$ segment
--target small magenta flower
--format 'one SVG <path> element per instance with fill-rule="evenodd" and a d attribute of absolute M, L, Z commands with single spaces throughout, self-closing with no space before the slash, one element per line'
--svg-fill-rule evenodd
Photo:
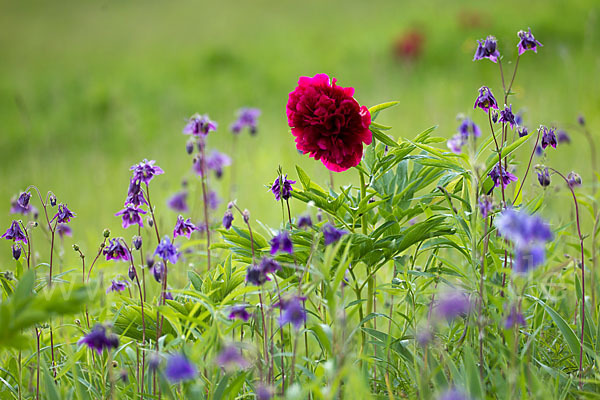
<path fill-rule="evenodd" d="M 198 229 L 191 221 L 191 219 L 184 220 L 183 216 L 179 215 L 177 219 L 173 233 L 174 238 L 178 236 L 184 236 L 190 239 L 192 233 Z"/>
<path fill-rule="evenodd" d="M 462 136 L 462 137 L 466 139 L 470 136 L 472 136 L 476 138 L 481 136 L 481 131 L 479 127 L 472 120 L 468 118 L 464 118 L 459 126 L 458 131 Z"/>
<path fill-rule="evenodd" d="M 579 186 L 582 184 L 582 180 L 580 176 L 576 173 L 574 172 L 570 172 L 567 176 L 568 185 L 572 188 Z"/>
<path fill-rule="evenodd" d="M 274 274 L 280 270 L 281 270 L 281 265 L 276 261 L 268 257 L 263 257 L 259 266 L 260 269 L 266 274 Z"/>
<path fill-rule="evenodd" d="M 551 182 L 548 168 L 544 168 L 543 170 L 537 172 L 538 181 L 542 187 L 546 187 L 550 185 Z"/>
<path fill-rule="evenodd" d="M 494 109 L 498 110 L 498 105 L 490 89 L 486 86 L 482 86 L 479 90 L 479 94 L 474 105 L 474 109 L 480 108 L 487 113 L 490 109 Z"/>
<path fill-rule="evenodd" d="M 256 286 L 261 286 L 268 281 L 270 281 L 270 279 L 264 271 L 259 266 L 253 265 L 249 265 L 247 271 L 246 278 L 246 282 Z"/>
<path fill-rule="evenodd" d="M 184 355 L 180 354 L 176 354 L 171 356 L 167 359 L 167 363 L 165 369 L 165 374 L 168 380 L 173 383 L 194 379 L 197 373 L 196 368 Z"/>
<path fill-rule="evenodd" d="M 440 299 L 436 309 L 438 315 L 450 321 L 459 316 L 468 314 L 471 308 L 471 304 L 466 294 L 462 292 L 451 292 L 443 294 Z"/>
<path fill-rule="evenodd" d="M 225 213 L 222 221 L 224 228 L 228 230 L 231 228 L 234 218 L 233 214 L 229 208 Z"/>
<path fill-rule="evenodd" d="M 179 212 L 188 212 L 189 210 L 187 202 L 188 191 L 181 191 L 176 193 L 167 200 L 167 206 L 173 210 Z"/>
<path fill-rule="evenodd" d="M 212 131 L 216 131 L 218 124 L 210 119 L 207 115 L 202 115 L 196 114 L 191 117 L 186 125 L 183 130 L 183 134 L 191 134 L 195 136 L 205 136 Z"/>
<path fill-rule="evenodd" d="M 20 245 L 15 243 L 15 244 L 12 245 L 12 253 L 13 257 L 15 260 L 19 260 L 20 256 L 21 256 L 22 248 Z"/>
<path fill-rule="evenodd" d="M 59 204 L 58 208 L 58 212 L 55 215 L 51 221 L 52 222 L 56 219 L 58 223 L 66 223 L 70 222 L 71 218 L 75 217 L 75 214 L 68 209 L 66 205 L 67 204 Z"/>
<path fill-rule="evenodd" d="M 28 207 L 31 196 L 32 195 L 28 192 L 22 192 L 19 196 L 17 201 L 18 203 L 21 207 L 26 209 Z"/>
<path fill-rule="evenodd" d="M 481 214 L 484 219 L 492 213 L 493 209 L 493 204 L 489 196 L 483 195 L 479 198 L 478 204 Z"/>
<path fill-rule="evenodd" d="M 517 181 L 518 179 L 516 176 L 504 169 L 500 164 L 496 164 L 488 174 L 494 183 L 494 187 L 498 187 L 502 184 L 505 187 L 513 181 Z"/>
<path fill-rule="evenodd" d="M 126 290 L 127 286 L 127 282 L 123 281 L 113 280 L 111 280 L 111 285 L 107 288 L 106 293 L 112 292 L 112 291 L 116 292 L 120 292 Z"/>
<path fill-rule="evenodd" d="M 13 240 L 14 242 L 21 241 L 25 244 L 27 244 L 27 238 L 20 225 L 18 221 L 13 220 L 10 227 L 7 230 L 1 237 L 9 240 Z"/>
<path fill-rule="evenodd" d="M 134 165 L 129 169 L 133 171 L 132 180 L 143 182 L 147 184 L 152 180 L 155 175 L 160 175 L 165 173 L 159 166 L 154 166 L 155 160 L 149 160 L 145 159 L 138 164 Z"/>
<path fill-rule="evenodd" d="M 169 237 L 165 236 L 159 244 L 155 250 L 154 255 L 156 255 L 163 259 L 167 260 L 173 264 L 176 264 L 179 257 L 179 253 Z"/>
<path fill-rule="evenodd" d="M 213 170 L 217 178 L 221 178 L 223 173 L 223 168 L 227 166 L 231 165 L 231 158 L 227 155 L 223 153 L 213 150 L 206 158 L 206 166 L 209 170 Z"/>
<path fill-rule="evenodd" d="M 294 296 L 286 300 L 282 299 L 276 306 L 282 309 L 282 314 L 279 320 L 280 327 L 282 327 L 289 323 L 293 325 L 297 331 L 306 321 L 307 316 L 306 311 L 302 303 L 305 298 L 296 296 Z"/>
<path fill-rule="evenodd" d="M 105 348 L 108 352 L 113 348 L 117 348 L 119 344 L 119 340 L 117 336 L 113 334 L 107 335 L 106 333 L 106 329 L 102 324 L 98 324 L 94 326 L 91 332 L 86 335 L 78 341 L 78 345 L 85 344 L 91 349 L 96 351 L 100 355 Z"/>
<path fill-rule="evenodd" d="M 274 255 L 278 252 L 285 252 L 291 254 L 293 253 L 293 245 L 291 240 L 287 231 L 281 231 L 270 240 L 271 247 L 270 251 L 271 255 Z"/>
<path fill-rule="evenodd" d="M 291 196 L 291 192 L 293 191 L 292 185 L 297 181 L 287 180 L 287 174 L 284 176 L 280 176 L 276 178 L 276 179 L 269 190 L 274 194 L 276 200 L 279 201 L 283 198 L 284 200 L 288 200 Z M 283 185 L 280 184 L 280 179 L 283 183 Z"/>
<path fill-rule="evenodd" d="M 570 143 L 571 141 L 570 137 L 566 131 L 562 130 L 561 130 L 557 132 L 557 137 L 558 143 Z"/>
<path fill-rule="evenodd" d="M 518 32 L 518 36 L 520 40 L 518 44 L 518 54 L 521 55 L 528 50 L 532 50 L 537 54 L 537 46 L 543 46 L 540 42 L 535 39 L 531 32 L 531 30 L 529 27 L 528 32 L 522 30 Z"/>
<path fill-rule="evenodd" d="M 129 261 L 130 259 L 129 253 L 123 245 L 120 240 L 116 239 L 109 239 L 109 243 L 104 248 L 102 253 L 106 256 L 106 260 L 114 260 L 119 261 L 117 260 Z"/>
<path fill-rule="evenodd" d="M 298 219 L 297 224 L 298 228 L 304 229 L 302 228 L 308 228 L 312 227 L 312 221 L 310 215 L 301 215 Z"/>
<path fill-rule="evenodd" d="M 245 305 L 235 305 L 237 306 L 232 306 L 229 311 L 229 315 L 228 318 L 231 319 L 239 319 L 245 321 L 243 322 L 247 322 L 251 316 L 246 309 L 248 307 Z"/>
<path fill-rule="evenodd" d="M 347 231 L 338 229 L 330 223 L 325 223 L 322 230 L 324 237 L 324 243 L 326 246 L 333 243 L 337 242 L 342 236 L 348 233 Z"/>
<path fill-rule="evenodd" d="M 500 111 L 500 115 L 499 122 L 504 123 L 508 123 L 513 130 L 516 125 L 517 125 L 514 114 L 512 112 L 512 105 L 508 106 L 505 105 L 504 109 Z"/>
<path fill-rule="evenodd" d="M 238 117 L 236 121 L 231 125 L 231 132 L 235 134 L 239 134 L 243 129 L 247 127 L 251 135 L 255 135 L 257 131 L 258 118 L 262 112 L 258 109 L 254 108 L 242 108 L 237 113 Z"/>
<path fill-rule="evenodd" d="M 489 36 L 484 40 L 478 40 L 478 46 L 476 51 L 474 57 L 473 61 L 480 60 L 486 58 L 490 59 L 492 62 L 497 63 L 497 59 L 501 56 L 497 48 L 497 42 L 495 36 Z"/>
<path fill-rule="evenodd" d="M 242 356 L 240 350 L 234 346 L 227 346 L 219 353 L 215 360 L 216 363 L 227 371 L 231 371 L 237 368 L 245 369 L 249 367 L 250 363 Z"/>
<path fill-rule="evenodd" d="M 146 214 L 146 211 L 143 210 L 132 204 L 127 204 L 125 208 L 116 213 L 115 216 L 122 216 L 122 227 L 126 228 L 132 225 L 138 225 L 143 228 L 143 219 L 141 215 Z"/>
<path fill-rule="evenodd" d="M 144 196 L 144 194 L 141 188 L 140 180 L 132 179 L 130 182 L 128 189 L 128 194 L 124 205 L 131 204 L 138 206 L 144 204 L 148 204 Z"/>
<path fill-rule="evenodd" d="M 456 154 L 460 154 L 462 151 L 462 147 L 465 143 L 465 140 L 461 133 L 457 133 L 451 138 L 447 141 L 447 146 L 449 150 Z"/>
<path fill-rule="evenodd" d="M 555 133 L 555 128 L 548 128 L 544 126 L 539 127 L 542 131 L 542 136 L 541 145 L 543 149 L 546 149 L 546 147 L 551 146 L 555 149 L 557 145 L 557 141 Z"/>
<path fill-rule="evenodd" d="M 506 317 L 504 327 L 505 329 L 509 329 L 514 327 L 517 326 L 525 326 L 526 324 L 525 318 L 524 318 L 523 314 L 518 311 L 516 306 L 514 305 L 513 304 L 509 313 Z"/>
<path fill-rule="evenodd" d="M 71 237 L 72 235 L 72 230 L 70 226 L 66 224 L 58 224 L 56 228 L 56 231 L 59 235 L 61 239 L 65 237 L 63 236 L 67 236 Z"/>

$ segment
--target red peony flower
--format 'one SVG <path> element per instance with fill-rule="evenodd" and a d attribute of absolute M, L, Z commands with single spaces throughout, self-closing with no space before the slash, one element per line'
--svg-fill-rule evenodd
<path fill-rule="evenodd" d="M 372 134 L 369 128 L 371 117 L 367 107 L 359 105 L 357 101 L 353 98 L 354 88 L 345 88 L 336 85 L 336 78 L 331 81 L 327 74 L 318 74 L 313 77 L 301 77 L 295 90 L 290 93 L 287 108 L 288 124 L 292 129 L 292 133 L 296 138 L 296 146 L 299 151 L 321 161 L 329 170 L 337 172 L 344 171 L 359 164 L 361 160 L 363 151 L 363 143 L 369 145 L 372 141 Z"/>

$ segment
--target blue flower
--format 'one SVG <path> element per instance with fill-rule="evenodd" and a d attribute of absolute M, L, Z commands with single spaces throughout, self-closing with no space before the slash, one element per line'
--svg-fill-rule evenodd
<path fill-rule="evenodd" d="M 173 264 L 176 264 L 179 257 L 179 254 L 176 247 L 173 244 L 168 236 L 165 236 L 159 244 L 155 250 L 154 255 L 156 255 L 163 259 L 167 260 Z"/>
<path fill-rule="evenodd" d="M 106 335 L 106 329 L 102 324 L 98 324 L 94 326 L 91 332 L 86 335 L 81 339 L 78 342 L 79 345 L 83 344 L 87 345 L 90 349 L 94 350 L 100 355 L 105 348 L 108 352 L 112 348 L 118 347 L 119 343 L 118 337 L 114 334 Z"/>
<path fill-rule="evenodd" d="M 1 237 L 9 240 L 13 240 L 14 242 L 21 241 L 25 244 L 27 244 L 27 238 L 20 225 L 18 221 L 13 220 L 10 227 L 7 230 Z"/>
<path fill-rule="evenodd" d="M 497 49 L 497 42 L 495 36 L 489 36 L 484 40 L 478 40 L 478 45 L 473 61 L 480 60 L 486 58 L 490 59 L 492 62 L 496 63 L 498 58 L 500 57 L 500 53 Z"/>
<path fill-rule="evenodd" d="M 293 253 L 293 245 L 291 240 L 287 231 L 281 231 L 270 240 L 271 245 L 271 252 L 270 250 L 271 255 L 275 255 L 278 252 L 285 252 L 291 254 Z"/>
<path fill-rule="evenodd" d="M 168 358 L 165 370 L 165 374 L 168 380 L 174 383 L 194 379 L 196 376 L 197 371 L 195 366 L 191 363 L 188 360 L 184 355 L 180 354 L 175 354 Z"/>
<path fill-rule="evenodd" d="M 439 302 L 437 306 L 437 314 L 442 317 L 448 320 L 452 320 L 458 316 L 467 314 L 471 308 L 471 304 L 468 298 L 465 293 L 459 292 L 451 292 L 445 294 L 441 296 Z"/>
<path fill-rule="evenodd" d="M 302 301 L 306 298 L 295 296 L 291 298 L 286 300 L 282 300 L 276 305 L 282 309 L 282 314 L 279 320 L 279 324 L 283 327 L 285 325 L 289 323 L 293 325 L 295 329 L 299 329 L 302 324 L 306 322 L 307 315 L 304 307 Z"/>
<path fill-rule="evenodd" d="M 270 190 L 274 195 L 276 200 L 279 201 L 283 198 L 284 200 L 288 200 L 291 196 L 291 192 L 293 191 L 292 184 L 296 183 L 296 181 L 288 180 L 286 175 L 284 176 L 280 176 L 276 178 L 270 189 Z"/>
<path fill-rule="evenodd" d="M 330 223 L 325 223 L 322 230 L 324 237 L 324 243 L 326 246 L 333 243 L 337 242 L 343 235 L 347 234 L 347 231 L 338 229 Z"/>
<path fill-rule="evenodd" d="M 168 199 L 167 203 L 168 207 L 175 211 L 180 212 L 188 212 L 189 210 L 187 203 L 187 195 L 188 195 L 187 191 L 181 191 L 176 193 Z"/>

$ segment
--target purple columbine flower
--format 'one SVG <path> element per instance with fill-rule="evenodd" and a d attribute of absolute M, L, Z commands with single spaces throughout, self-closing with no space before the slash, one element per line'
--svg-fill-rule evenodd
<path fill-rule="evenodd" d="M 492 62 L 497 63 L 498 58 L 500 57 L 500 53 L 497 49 L 497 42 L 495 36 L 489 36 L 484 40 L 478 40 L 478 46 L 476 51 L 474 57 L 473 61 L 480 60 L 486 58 L 490 59 Z"/>
<path fill-rule="evenodd" d="M 165 369 L 165 374 L 168 380 L 173 383 L 194 379 L 197 373 L 196 368 L 184 355 L 180 354 L 176 354 L 171 356 L 167 359 L 167 363 Z"/>
<path fill-rule="evenodd" d="M 579 125 L 583 127 L 584 125 L 585 127 L 585 119 L 583 115 L 579 115 L 577 119 Z"/>
<path fill-rule="evenodd" d="M 522 30 L 518 32 L 518 36 L 520 40 L 518 44 L 518 54 L 521 55 L 528 50 L 532 50 L 537 54 L 537 46 L 543 46 L 540 42 L 535 39 L 531 32 L 531 28 L 526 32 Z"/>
<path fill-rule="evenodd" d="M 270 243 L 271 245 L 271 249 L 270 251 L 271 255 L 275 255 L 278 252 L 285 252 L 289 254 L 293 254 L 293 245 L 288 232 L 284 230 L 285 231 L 281 231 L 271 239 Z"/>
<path fill-rule="evenodd" d="M 297 181 L 287 180 L 287 173 L 285 176 L 281 176 L 276 178 L 276 179 L 269 190 L 274 194 L 276 200 L 279 201 L 283 198 L 284 200 L 288 200 L 291 196 L 291 192 L 293 191 L 292 185 Z M 282 181 L 283 185 L 280 184 L 280 180 Z"/>
<path fill-rule="evenodd" d="M 86 335 L 78 341 L 78 345 L 85 344 L 91 349 L 96 351 L 100 355 L 105 348 L 108 352 L 112 348 L 117 348 L 119 344 L 119 340 L 117 336 L 113 334 L 107 335 L 106 333 L 106 329 L 102 324 L 98 324 L 94 326 L 91 332 Z"/>
<path fill-rule="evenodd" d="M 225 213 L 222 221 L 224 228 L 228 230 L 231 228 L 233 220 L 234 220 L 233 213 L 228 208 Z"/>
<path fill-rule="evenodd" d="M 107 294 L 112 291 L 119 292 L 123 291 L 128 287 L 127 282 L 123 281 L 115 280 L 111 280 L 111 285 L 107 288 L 106 292 Z"/>
<path fill-rule="evenodd" d="M 165 173 L 159 166 L 154 166 L 155 160 L 149 160 L 145 159 L 138 164 L 134 165 L 129 169 L 133 171 L 132 180 L 137 180 L 144 183 L 148 184 L 152 180 L 155 175 L 160 175 Z"/>
<path fill-rule="evenodd" d="M 511 309 L 505 320 L 505 324 L 504 325 L 505 329 L 509 329 L 516 326 L 525 326 L 526 324 L 525 318 L 524 318 L 523 314 L 518 311 L 516 306 L 512 305 Z"/>
<path fill-rule="evenodd" d="M 9 240 L 13 240 L 14 242 L 21 241 L 25 244 L 27 244 L 27 238 L 20 225 L 18 221 L 13 220 L 10 227 L 7 230 L 1 237 Z"/>
<path fill-rule="evenodd" d="M 184 220 L 183 216 L 179 215 L 177 219 L 173 233 L 174 238 L 178 236 L 184 236 L 190 239 L 192 233 L 198 229 L 191 221 L 191 219 Z"/>
<path fill-rule="evenodd" d="M 262 384 L 259 384 L 256 388 L 255 390 L 256 400 L 271 400 L 273 395 L 272 392 L 274 391 L 268 387 Z"/>
<path fill-rule="evenodd" d="M 195 136 L 206 136 L 209 132 L 217 130 L 218 124 L 210 119 L 207 115 L 201 115 L 196 114 L 191 117 L 186 125 L 183 130 L 183 134 L 191 134 Z"/>
<path fill-rule="evenodd" d="M 539 145 L 538 145 L 535 150 L 535 152 L 536 156 L 540 157 L 541 156 L 545 153 L 544 152 L 543 148 Z"/>
<path fill-rule="evenodd" d="M 323 226 L 322 230 L 324 237 L 324 243 L 326 246 L 333 243 L 337 242 L 342 236 L 348 233 L 348 232 L 344 230 L 340 230 L 336 228 L 331 224 L 327 222 Z"/>
<path fill-rule="evenodd" d="M 472 136 L 476 138 L 481 136 L 481 131 L 479 127 L 472 120 L 468 118 L 464 118 L 461 123 L 458 129 L 459 133 L 466 139 L 470 136 Z"/>
<path fill-rule="evenodd" d="M 513 181 L 517 181 L 518 179 L 516 176 L 504 169 L 504 167 L 497 163 L 488 174 L 494 183 L 494 187 L 498 187 L 502 184 L 505 187 Z"/>
<path fill-rule="evenodd" d="M 276 306 L 281 308 L 282 314 L 279 320 L 279 323 L 281 327 L 289 323 L 293 325 L 297 331 L 306 321 L 307 315 L 304 307 L 302 302 L 306 298 L 294 296 L 286 300 L 282 299 Z"/>
<path fill-rule="evenodd" d="M 22 192 L 19 196 L 17 201 L 18 203 L 21 207 L 26 209 L 29 205 L 30 197 L 31 199 L 31 194 L 28 192 Z"/>
<path fill-rule="evenodd" d="M 187 191 L 181 191 L 176 193 L 171 197 L 167 200 L 167 206 L 173 210 L 179 212 L 188 212 L 189 210 L 187 203 L 187 195 L 188 195 Z"/>
<path fill-rule="evenodd" d="M 534 242 L 543 243 L 551 241 L 554 237 L 548 224 L 541 218 L 537 216 L 531 215 L 524 211 L 518 211 L 512 208 L 508 208 L 500 213 L 494 221 L 500 235 L 514 243 L 518 247 L 522 247 Z"/>
<path fill-rule="evenodd" d="M 274 274 L 280 270 L 281 270 L 281 268 L 280 264 L 276 261 L 268 257 L 263 257 L 259 265 L 259 268 L 266 274 Z"/>
<path fill-rule="evenodd" d="M 217 209 L 221 203 L 222 201 L 221 199 L 215 191 L 209 191 L 207 198 L 208 207 L 213 210 Z"/>
<path fill-rule="evenodd" d="M 447 390 L 441 394 L 438 400 L 470 400 L 470 399 L 467 395 L 455 388 L 452 388 Z"/>
<path fill-rule="evenodd" d="M 106 260 L 114 260 L 119 261 L 117 260 L 130 261 L 130 256 L 128 251 L 123 245 L 119 239 L 109 239 L 109 243 L 104 248 L 102 253 L 106 256 Z"/>
<path fill-rule="evenodd" d="M 297 224 L 298 228 L 304 229 L 302 228 L 308 228 L 312 227 L 312 221 L 310 215 L 300 215 L 302 216 L 298 217 Z"/>
<path fill-rule="evenodd" d="M 227 371 L 231 371 L 237 368 L 245 369 L 249 367 L 250 363 L 243 357 L 239 349 L 234 346 L 227 346 L 223 348 L 216 358 L 215 361 L 219 366 L 223 368 Z"/>
<path fill-rule="evenodd" d="M 582 184 L 582 180 L 580 176 L 576 173 L 574 172 L 570 172 L 567 176 L 568 185 L 572 188 L 579 186 Z"/>
<path fill-rule="evenodd" d="M 474 109 L 480 108 L 487 113 L 490 109 L 494 109 L 498 110 L 498 105 L 490 89 L 486 86 L 482 86 L 479 90 L 479 94 L 474 105 Z"/>
<path fill-rule="evenodd" d="M 164 265 L 162 261 L 157 261 L 150 267 L 152 274 L 156 281 L 160 283 L 162 280 L 164 272 Z"/>
<path fill-rule="evenodd" d="M 462 147 L 465 143 L 465 139 L 462 135 L 461 133 L 458 133 L 453 136 L 447 141 L 447 146 L 450 150 L 451 151 L 456 154 L 460 154 L 462 151 Z"/>
<path fill-rule="evenodd" d="M 223 153 L 213 150 L 206 158 L 206 166 L 209 170 L 213 170 L 217 178 L 221 178 L 223 173 L 223 168 L 227 166 L 231 165 L 231 158 L 227 155 Z"/>
<path fill-rule="evenodd" d="M 179 253 L 178 253 L 177 249 L 168 236 L 165 236 L 159 244 L 155 250 L 154 255 L 156 255 L 163 259 L 167 260 L 173 264 L 176 264 L 179 257 Z"/>
<path fill-rule="evenodd" d="M 261 113 L 260 109 L 252 108 L 241 108 L 238 112 L 238 117 L 236 121 L 231 125 L 231 132 L 238 135 L 246 126 L 249 130 L 250 134 L 255 135 L 257 131 L 257 120 Z"/>
<path fill-rule="evenodd" d="M 523 124 L 523 113 L 524 112 L 520 111 L 515 114 L 515 121 L 518 126 L 522 126 Z"/>
<path fill-rule="evenodd" d="M 144 196 L 141 186 L 140 180 L 132 179 L 130 182 L 128 189 L 128 194 L 124 205 L 131 204 L 138 206 L 144 204 L 148 204 Z"/>
<path fill-rule="evenodd" d="M 132 204 L 127 204 L 125 208 L 116 213 L 115 216 L 122 216 L 122 227 L 126 228 L 132 225 L 138 225 L 143 228 L 143 219 L 141 215 L 148 213 L 143 210 Z"/>
<path fill-rule="evenodd" d="M 566 131 L 562 130 L 561 130 L 557 132 L 557 139 L 558 143 L 570 143 L 571 141 L 570 137 Z"/>
<path fill-rule="evenodd" d="M 542 131 L 542 136 L 541 145 L 543 149 L 546 149 L 546 147 L 551 146 L 555 149 L 557 145 L 557 141 L 555 133 L 555 128 L 548 128 L 544 126 L 539 127 Z"/>
<path fill-rule="evenodd" d="M 492 213 L 493 209 L 493 204 L 489 196 L 483 195 L 481 195 L 478 202 L 479 209 L 484 219 Z"/>
<path fill-rule="evenodd" d="M 454 292 L 446 293 L 440 297 L 436 310 L 438 315 L 450 321 L 459 316 L 468 314 L 471 308 L 471 305 L 469 299 L 466 294 L 458 291 Z"/>
<path fill-rule="evenodd" d="M 545 261 L 545 249 L 543 245 L 532 245 L 528 246 L 516 247 L 514 256 L 513 269 L 516 273 L 524 274 L 543 264 Z"/>
<path fill-rule="evenodd" d="M 550 185 L 551 182 L 548 168 L 544 168 L 543 170 L 537 172 L 537 175 L 538 181 L 542 187 L 546 187 Z"/>
<path fill-rule="evenodd" d="M 36 217 L 37 219 L 38 212 L 36 208 L 31 204 L 28 204 L 27 207 L 23 207 L 19 204 L 18 199 L 19 198 L 13 197 L 11 200 L 11 204 L 10 213 L 13 214 L 21 214 L 26 215 L 32 213 L 35 219 Z"/>
<path fill-rule="evenodd" d="M 247 322 L 251 316 L 246 309 L 248 307 L 245 305 L 235 305 L 230 308 L 228 318 L 231 319 L 239 319 L 245 321 L 243 322 Z"/>
<path fill-rule="evenodd" d="M 256 286 L 262 286 L 266 282 L 271 280 L 267 275 L 263 270 L 263 269 L 258 266 L 254 265 L 249 265 L 247 271 L 246 278 L 246 282 Z"/>
<path fill-rule="evenodd" d="M 15 244 L 12 245 L 12 253 L 13 257 L 15 260 L 19 260 L 20 256 L 21 256 L 22 248 L 20 245 L 15 243 Z"/>
<path fill-rule="evenodd" d="M 517 130 L 519 137 L 523 137 L 528 135 L 528 129 L 525 127 L 521 127 Z"/>
<path fill-rule="evenodd" d="M 514 114 L 512 112 L 512 103 L 509 107 L 505 105 L 504 109 L 500 111 L 500 115 L 499 122 L 504 123 L 508 123 L 513 130 L 516 125 L 517 125 Z"/>
<path fill-rule="evenodd" d="M 56 219 L 58 223 L 66 223 L 70 222 L 71 218 L 75 217 L 75 214 L 68 209 L 66 205 L 67 204 L 59 204 L 58 208 L 58 212 L 55 215 L 51 221 L 52 222 Z"/>
<path fill-rule="evenodd" d="M 71 237 L 72 235 L 72 230 L 70 226 L 66 224 L 57 224 L 56 231 L 59 235 L 62 240 L 65 237 L 63 236 L 67 236 Z"/>
<path fill-rule="evenodd" d="M 164 296 L 165 300 L 172 300 L 174 299 L 172 293 L 170 292 L 165 292 L 165 295 Z"/>

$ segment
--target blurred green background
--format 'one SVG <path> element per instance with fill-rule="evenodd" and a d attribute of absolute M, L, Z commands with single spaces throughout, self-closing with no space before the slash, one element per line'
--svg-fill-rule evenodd
<path fill-rule="evenodd" d="M 516 55 L 517 31 L 529 28 L 544 45 L 537 54 L 528 51 L 522 58 L 512 97 L 513 110 L 525 110 L 525 124 L 532 130 L 541 123 L 566 128 L 575 142 L 548 153 L 549 163 L 565 171 L 578 170 L 588 183 L 592 174 L 588 165 L 589 148 L 581 134 L 571 128 L 580 112 L 594 133 L 600 125 L 600 2 L 594 0 L 554 1 L 452 2 L 438 0 L 425 2 L 387 1 L 276 1 L 168 2 L 131 0 L 125 1 L 0 2 L 0 172 L 3 180 L 0 186 L 0 226 L 4 231 L 13 217 L 8 214 L 11 197 L 32 183 L 44 191 L 51 190 L 78 215 L 72 223 L 75 236 L 66 240 L 65 247 L 75 242 L 93 254 L 105 226 L 122 235 L 119 218 L 112 215 L 121 208 L 128 187 L 129 166 L 145 158 L 154 159 L 167 172 L 153 181 L 153 198 L 165 232 L 173 225 L 176 214 L 165 207 L 166 199 L 181 187 L 181 179 L 189 179 L 194 189 L 198 180 L 190 173 L 191 157 L 184 152 L 186 137 L 180 133 L 188 117 L 195 112 L 207 113 L 221 125 L 219 131 L 210 135 L 208 146 L 230 154 L 233 136 L 228 130 L 238 108 L 248 105 L 262 109 L 258 136 L 240 135 L 233 166 L 226 170 L 224 180 L 216 185 L 225 198 L 233 167 L 239 187 L 236 195 L 239 205 L 250 210 L 254 218 L 276 226 L 282 211 L 263 186 L 275 178 L 278 165 L 295 177 L 294 164 L 300 164 L 311 176 L 329 179 L 321 163 L 297 154 L 286 120 L 285 104 L 299 77 L 323 72 L 337 78 L 341 86 L 355 86 L 357 101 L 368 106 L 395 99 L 401 104 L 380 116 L 380 122 L 394 126 L 391 135 L 408 138 L 433 125 L 440 125 L 436 135 L 450 137 L 457 131 L 457 114 L 466 113 L 484 128 L 485 115 L 472 109 L 478 87 L 488 84 L 500 99 L 502 90 L 497 66 L 489 61 L 471 62 L 477 40 L 491 33 L 497 37 L 506 72 L 511 70 Z M 419 32 L 423 40 L 421 54 L 411 59 L 398 57 L 395 44 L 409 32 Z M 355 171 L 335 175 L 338 186 L 354 180 Z M 9 241 L 0 248 L 0 260 L 10 260 Z M 540 190 L 530 178 L 525 191 Z M 293 204 L 295 215 L 305 210 L 298 204 Z M 217 213 L 220 218 L 228 198 Z M 76 260 L 72 250 L 66 254 Z"/>

